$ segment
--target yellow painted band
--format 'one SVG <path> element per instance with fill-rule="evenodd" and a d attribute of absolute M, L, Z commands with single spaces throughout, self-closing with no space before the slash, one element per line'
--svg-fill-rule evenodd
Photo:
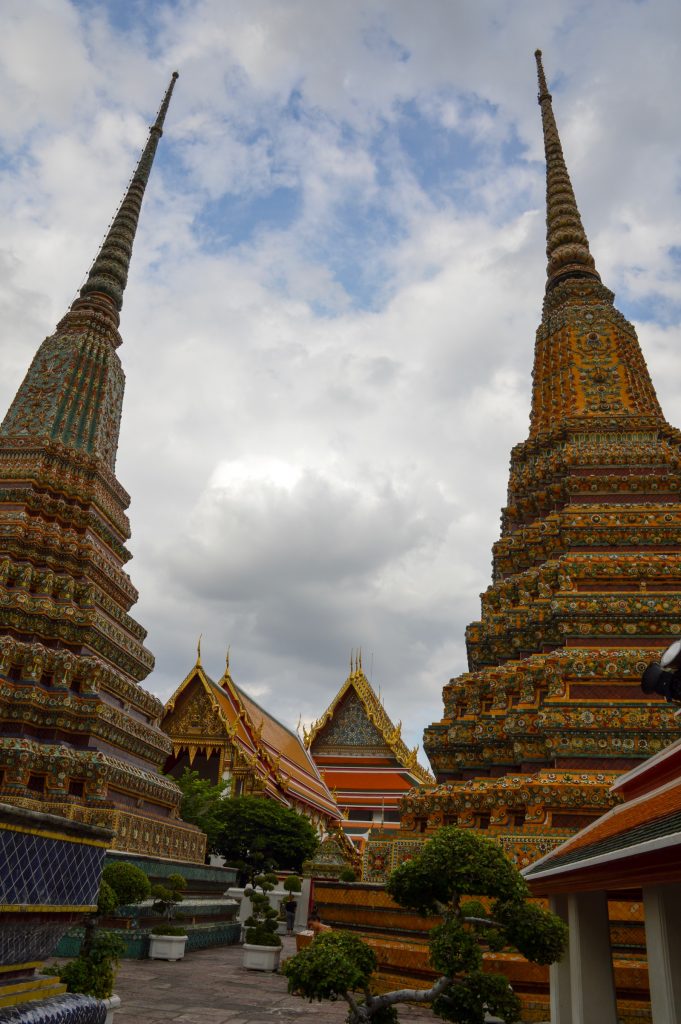
<path fill-rule="evenodd" d="M 72 843 L 100 847 L 105 849 L 109 848 L 110 842 L 106 840 L 98 840 L 72 836 L 64 833 L 54 832 L 46 829 L 26 827 L 9 823 L 0 823 L 0 830 L 5 830 L 41 836 L 47 838 L 60 840 Z"/>
<path fill-rule="evenodd" d="M 15 971 L 19 970 L 34 969 L 42 966 L 42 961 L 36 961 L 34 962 L 30 962 L 5 965 L 0 966 L 0 973 Z"/>
<path fill-rule="evenodd" d="M 44 988 L 37 990 L 26 991 L 25 993 L 18 993 L 12 996 L 0 996 L 0 1006 L 10 1006 L 21 1005 L 22 1003 L 49 998 L 53 996 L 64 994 L 68 986 L 57 982 L 48 988 Z"/>
<path fill-rule="evenodd" d="M 91 912 L 95 910 L 98 905 L 49 905 L 20 904 L 16 905 L 0 905 L 0 912 L 42 912 L 46 911 L 59 912 Z"/>

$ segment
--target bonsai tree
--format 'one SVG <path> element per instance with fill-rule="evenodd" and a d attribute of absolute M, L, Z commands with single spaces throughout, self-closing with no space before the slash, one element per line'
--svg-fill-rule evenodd
<path fill-rule="evenodd" d="M 170 921 L 174 917 L 176 906 L 183 901 L 183 892 L 187 887 L 187 883 L 184 877 L 177 872 L 168 876 L 164 884 L 154 885 L 151 890 L 151 894 L 155 901 L 153 908 L 156 912 L 160 913 Z"/>
<path fill-rule="evenodd" d="M 84 934 L 79 956 L 65 965 L 52 969 L 66 985 L 69 992 L 80 993 L 103 999 L 111 997 L 117 967 L 126 947 L 120 937 L 101 928 L 101 918 L 115 913 L 119 908 L 140 902 L 149 896 L 151 888 L 147 875 L 136 866 L 122 862 L 116 862 L 105 866 L 102 876 L 96 912 L 87 916 L 84 926 Z"/>
<path fill-rule="evenodd" d="M 151 890 L 151 894 L 155 901 L 153 908 L 156 912 L 163 914 L 166 920 L 164 924 L 156 925 L 151 929 L 151 935 L 185 935 L 185 929 L 181 926 L 172 924 L 177 905 L 183 901 L 183 893 L 187 886 L 187 882 L 182 875 L 175 873 L 168 876 L 164 884 L 154 885 Z"/>
<path fill-rule="evenodd" d="M 281 946 L 281 939 L 277 933 L 278 913 L 271 905 L 267 894 L 275 889 L 277 880 L 274 874 L 266 874 L 255 877 L 255 884 L 261 891 L 248 886 L 243 893 L 251 898 L 252 912 L 245 922 L 246 929 L 245 940 L 248 945 L 255 945 L 277 947 Z"/>
<path fill-rule="evenodd" d="M 404 1002 L 427 1002 L 438 1016 L 458 1024 L 483 1024 L 487 1012 L 513 1024 L 519 1020 L 520 1004 L 504 975 L 482 972 L 484 950 L 515 949 L 535 963 L 549 964 L 561 958 L 567 943 L 567 928 L 560 918 L 529 902 L 529 890 L 522 876 L 497 844 L 472 831 L 447 826 L 425 845 L 421 853 L 392 872 L 385 889 L 397 903 L 426 915 L 440 915 L 442 920 L 429 932 L 430 963 L 440 975 L 428 990 L 401 990 L 375 995 L 370 980 L 377 963 L 373 949 L 356 936 L 334 931 L 319 935 L 311 944 L 284 965 L 290 991 L 313 1000 L 344 998 L 348 1003 L 350 1024 L 388 1024 L 396 1019 L 395 1005 Z"/>
<path fill-rule="evenodd" d="M 289 893 L 300 893 L 302 888 L 301 880 L 297 875 L 290 875 L 283 880 L 283 889 Z"/>

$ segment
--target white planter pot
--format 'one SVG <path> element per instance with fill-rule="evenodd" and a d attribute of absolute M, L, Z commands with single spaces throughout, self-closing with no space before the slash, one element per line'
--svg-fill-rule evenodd
<path fill-rule="evenodd" d="M 121 1004 L 121 998 L 115 993 L 110 997 L 104 1000 L 103 1001 L 107 1008 L 107 1012 L 105 1024 L 113 1024 L 114 1014 L 116 1009 L 120 1008 Z"/>
<path fill-rule="evenodd" d="M 245 943 L 243 945 L 243 967 L 250 970 L 271 971 L 275 971 L 278 969 L 281 952 L 281 946 L 276 947 L 256 945 Z"/>
<path fill-rule="evenodd" d="M 176 961 L 184 957 L 187 935 L 152 935 L 150 936 L 149 959 L 164 959 L 170 961 Z"/>

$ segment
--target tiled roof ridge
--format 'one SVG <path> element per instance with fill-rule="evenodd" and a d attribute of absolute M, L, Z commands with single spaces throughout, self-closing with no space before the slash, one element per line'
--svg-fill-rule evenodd
<path fill-rule="evenodd" d="M 322 729 L 331 721 L 342 700 L 352 687 L 363 706 L 368 718 L 380 733 L 383 740 L 403 768 L 410 770 L 421 782 L 433 784 L 434 780 L 430 773 L 417 762 L 417 747 L 410 751 L 401 737 L 401 721 L 395 726 L 362 669 L 361 656 L 351 664 L 351 671 L 322 716 L 313 723 L 309 729 L 304 729 L 304 746 L 309 750 Z"/>

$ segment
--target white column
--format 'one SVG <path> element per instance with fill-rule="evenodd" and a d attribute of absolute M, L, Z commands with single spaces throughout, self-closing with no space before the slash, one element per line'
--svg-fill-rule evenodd
<path fill-rule="evenodd" d="M 681 884 L 670 884 L 643 888 L 646 938 L 653 1024 L 681 1021 Z"/>
<path fill-rule="evenodd" d="M 570 933 L 570 968 L 572 1020 L 573 1024 L 618 1024 L 612 956 L 610 940 L 607 899 L 605 892 L 582 892 L 568 895 L 568 914 Z"/>
<path fill-rule="evenodd" d="M 572 1024 L 571 983 L 570 958 L 570 948 L 569 943 L 562 960 L 550 966 L 550 1016 L 551 1024 Z M 552 912 L 568 923 L 568 895 L 554 895 L 549 898 L 549 907 Z"/>

